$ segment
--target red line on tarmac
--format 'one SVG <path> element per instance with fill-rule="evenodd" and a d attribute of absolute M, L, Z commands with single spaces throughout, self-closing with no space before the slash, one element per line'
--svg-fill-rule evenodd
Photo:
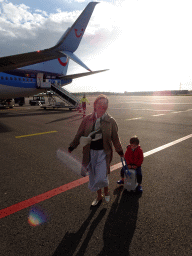
<path fill-rule="evenodd" d="M 87 175 L 86 177 L 82 178 L 79 179 L 49 191 L 39 195 L 26 200 L 13 205 L 4 209 L 0 210 L 0 219 L 10 215 L 14 213 L 29 207 L 35 204 L 39 203 L 57 195 L 67 191 L 88 182 L 89 178 Z M 192 134 L 189 135 L 184 137 L 164 145 L 157 148 L 144 153 L 144 157 L 146 157 L 157 152 L 181 142 L 190 138 L 192 138 Z M 122 165 L 121 162 L 111 166 L 111 171 L 113 171 L 119 168 L 121 168 Z"/>
<path fill-rule="evenodd" d="M 39 203 L 57 195 L 66 191 L 72 189 L 85 183 L 88 182 L 88 176 L 79 179 L 64 185 L 39 195 L 13 205 L 4 209 L 0 210 L 0 219 L 10 215 L 14 213 L 29 207 L 35 204 Z"/>

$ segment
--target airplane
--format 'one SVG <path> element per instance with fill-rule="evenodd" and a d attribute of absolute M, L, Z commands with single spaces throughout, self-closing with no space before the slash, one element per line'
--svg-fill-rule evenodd
<path fill-rule="evenodd" d="M 14 98 L 19 98 L 32 96 L 39 93 L 52 90 L 53 91 L 66 102 L 74 106 L 78 106 L 78 99 L 62 87 L 71 83 L 73 79 L 90 75 L 108 70 L 91 71 L 74 53 L 77 49 L 81 41 L 85 31 L 94 9 L 98 2 L 90 2 L 71 27 L 68 28 L 56 45 L 50 48 L 33 52 L 14 55 L 0 58 L 0 103 L 5 101 L 9 102 Z M 66 75 L 70 59 L 74 61 L 84 68 L 88 70 L 88 72 L 70 75 Z"/>

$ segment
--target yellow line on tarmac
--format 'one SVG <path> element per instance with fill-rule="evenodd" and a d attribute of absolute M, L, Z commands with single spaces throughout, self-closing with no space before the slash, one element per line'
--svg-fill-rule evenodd
<path fill-rule="evenodd" d="M 28 137 L 33 136 L 46 134 L 50 133 L 54 133 L 58 131 L 48 131 L 50 132 L 45 132 L 33 134 L 26 135 L 16 136 L 14 137 L 17 138 Z"/>

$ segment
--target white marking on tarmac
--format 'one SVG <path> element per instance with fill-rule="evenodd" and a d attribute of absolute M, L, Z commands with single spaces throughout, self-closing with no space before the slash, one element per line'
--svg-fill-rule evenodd
<path fill-rule="evenodd" d="M 167 103 L 161 102 L 163 103 L 150 103 L 148 104 L 155 105 L 166 105 L 164 104 L 169 105 L 191 105 L 192 103 Z"/>
<path fill-rule="evenodd" d="M 166 115 L 164 114 L 157 114 L 155 115 L 151 115 L 155 117 Z"/>
<path fill-rule="evenodd" d="M 192 109 L 187 109 L 189 110 L 180 111 L 170 112 L 173 113 L 182 113 L 187 112 L 192 110 Z"/>
<path fill-rule="evenodd" d="M 152 111 L 169 111 L 171 115 L 172 114 L 174 113 L 174 114 L 186 112 L 192 111 L 192 109 L 187 109 L 189 110 L 181 111 L 170 112 L 170 110 L 151 110 Z M 144 118 L 142 117 L 136 117 L 138 118 L 125 119 L 125 121 L 138 120 Z M 150 115 L 154 117 L 155 117 L 167 115 L 168 114 L 156 114 L 154 115 Z M 149 110 L 151 109 L 132 109 L 135 110 Z"/>
<path fill-rule="evenodd" d="M 146 157 L 153 154 L 165 149 L 181 142 L 186 140 L 190 138 L 192 138 L 192 134 L 186 136 L 171 142 L 161 146 L 149 151 L 144 153 L 144 157 Z M 112 166 L 111 166 L 110 170 L 113 171 L 117 169 L 122 167 L 122 163 L 121 162 L 116 164 Z"/>
<path fill-rule="evenodd" d="M 170 113 L 175 113 L 178 114 L 176 113 L 186 112 L 184 111 L 177 111 L 173 112 Z"/>
<path fill-rule="evenodd" d="M 132 110 L 146 111 L 159 112 L 171 112 L 171 110 L 163 110 L 165 109 L 161 110 L 156 109 L 158 110 L 150 109 L 145 109 L 141 108 L 135 109 L 137 108 L 132 108 Z"/>
<path fill-rule="evenodd" d="M 188 135 L 179 139 L 164 145 L 156 148 L 145 153 L 144 152 L 144 157 L 145 157 L 160 151 L 172 146 L 186 140 L 192 137 L 192 134 Z"/>
<path fill-rule="evenodd" d="M 125 119 L 125 121 L 135 120 L 142 119 L 142 117 L 139 117 L 137 118 Z"/>

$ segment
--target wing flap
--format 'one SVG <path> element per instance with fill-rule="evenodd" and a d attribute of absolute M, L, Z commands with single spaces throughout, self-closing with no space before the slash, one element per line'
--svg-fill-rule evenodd
<path fill-rule="evenodd" d="M 103 72 L 110 70 L 108 69 L 104 69 L 106 70 L 101 70 L 97 71 L 89 72 L 82 73 L 69 75 L 64 76 L 60 76 L 59 78 L 68 79 L 74 79 L 87 76 Z"/>

